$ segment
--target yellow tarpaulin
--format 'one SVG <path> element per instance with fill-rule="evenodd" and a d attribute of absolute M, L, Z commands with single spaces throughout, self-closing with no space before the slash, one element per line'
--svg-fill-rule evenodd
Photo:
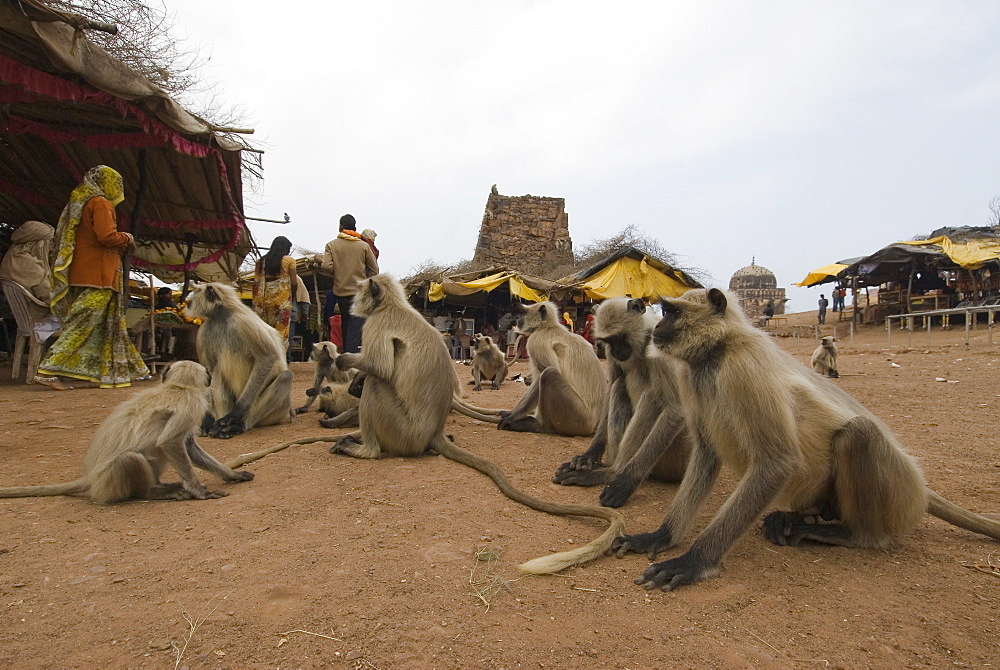
<path fill-rule="evenodd" d="M 977 269 L 990 260 L 1000 259 L 1000 240 L 992 238 L 971 239 L 963 243 L 955 243 L 945 236 L 939 236 L 932 239 L 900 242 L 900 244 L 919 246 L 937 245 L 955 263 L 966 269 Z"/>
<path fill-rule="evenodd" d="M 850 266 L 843 264 L 830 264 L 816 269 L 812 271 L 802 280 L 794 285 L 799 286 L 806 287 L 815 285 L 831 277 L 835 277 L 843 270 Z"/>
<path fill-rule="evenodd" d="M 445 295 L 468 295 L 481 291 L 489 292 L 509 281 L 510 294 L 523 299 L 535 302 L 541 302 L 546 300 L 547 296 L 527 286 L 520 277 L 510 272 L 501 272 L 472 281 L 462 282 L 430 282 L 427 298 L 431 302 L 436 302 L 444 299 Z"/>
<path fill-rule="evenodd" d="M 661 297 L 676 297 L 687 291 L 690 287 L 649 266 L 645 257 L 640 261 L 626 256 L 616 261 L 588 278 L 576 287 L 583 289 L 590 299 L 601 300 L 616 297 L 624 297 L 643 298 L 647 300 L 654 300 Z"/>

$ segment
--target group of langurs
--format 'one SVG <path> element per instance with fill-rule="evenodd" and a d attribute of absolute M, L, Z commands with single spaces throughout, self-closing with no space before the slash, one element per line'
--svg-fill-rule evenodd
<path fill-rule="evenodd" d="M 242 304 L 233 288 L 215 283 L 196 287 L 188 299 L 188 314 L 203 320 L 196 342 L 200 363 L 181 361 L 168 367 L 160 384 L 119 405 L 98 428 L 84 458 L 84 477 L 67 484 L 2 488 L 0 497 L 87 494 L 94 502 L 109 503 L 130 499 L 207 499 L 226 494 L 205 489 L 194 473 L 195 465 L 230 483 L 254 478 L 220 463 L 196 444 L 197 433 L 224 439 L 258 426 L 288 422 L 318 401 L 325 428 L 358 427 L 351 433 L 287 443 L 333 442 L 330 452 L 356 457 L 415 456 L 432 451 L 491 476 L 505 496 L 551 514 L 594 516 L 610 522 L 599 538 L 576 550 L 545 556 L 519 566 L 526 573 L 550 573 L 611 553 L 621 558 L 632 551 L 654 557 L 681 542 L 725 464 L 741 478 L 733 493 L 683 554 L 651 565 L 634 581 L 648 589 L 670 590 L 717 575 L 723 558 L 739 537 L 762 515 L 764 536 L 777 545 L 795 546 L 804 541 L 881 549 L 916 526 L 926 512 L 965 529 L 1000 540 L 1000 522 L 959 508 L 929 488 L 918 466 L 883 423 L 831 380 L 839 376 L 834 338 L 823 338 L 807 369 L 750 322 L 728 295 L 717 289 L 693 289 L 680 297 L 661 299 L 662 317 L 656 317 L 640 299 L 610 299 L 597 308 L 592 332 L 608 354 L 604 365 L 590 344 L 561 325 L 555 304 L 544 301 L 521 310 L 516 328 L 527 340 L 531 384 L 509 412 L 465 403 L 454 364 L 439 334 L 408 302 L 399 282 L 384 274 L 364 280 L 354 301 L 353 313 L 364 318 L 361 353 L 342 353 L 329 341 L 314 345 L 315 376 L 303 407 L 291 407 L 292 380 L 277 333 Z M 593 436 L 587 449 L 556 468 L 552 481 L 560 485 L 602 486 L 598 506 L 553 503 L 528 495 L 514 487 L 496 465 L 455 444 L 443 431 L 452 410 L 496 424 L 500 430 Z M 624 519 L 618 511 L 647 476 L 680 484 L 661 525 L 650 533 L 624 534 Z M 475 336 L 471 381 L 479 391 L 485 379 L 496 390 L 509 372 L 505 357 L 489 337 Z M 159 481 L 166 464 L 172 466 L 183 480 L 175 485 Z"/>

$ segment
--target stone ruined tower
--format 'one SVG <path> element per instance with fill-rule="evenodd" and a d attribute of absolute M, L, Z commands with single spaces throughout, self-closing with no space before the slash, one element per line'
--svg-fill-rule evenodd
<path fill-rule="evenodd" d="M 768 269 L 762 266 L 757 266 L 754 258 L 751 264 L 737 271 L 731 278 L 729 286 L 730 290 L 736 293 L 745 314 L 750 317 L 758 317 L 763 315 L 764 308 L 768 302 L 772 303 L 775 315 L 785 314 L 786 292 L 784 288 L 779 288 L 774 274 Z"/>
<path fill-rule="evenodd" d="M 488 198 L 473 261 L 485 265 L 505 265 L 518 270 L 536 272 L 573 262 L 572 242 L 568 231 L 568 215 L 565 211 L 565 199 L 527 195 L 521 196 L 501 196 L 494 185 Z"/>

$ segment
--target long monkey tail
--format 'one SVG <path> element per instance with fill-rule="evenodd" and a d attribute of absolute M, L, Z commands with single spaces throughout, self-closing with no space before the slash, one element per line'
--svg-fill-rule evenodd
<path fill-rule="evenodd" d="M 0 498 L 41 497 L 47 496 L 68 495 L 83 493 L 89 490 L 89 486 L 86 477 L 71 482 L 61 484 L 15 487 L 10 487 L 0 488 Z"/>
<path fill-rule="evenodd" d="M 500 420 L 500 412 L 504 410 L 485 408 L 481 408 L 467 403 L 455 394 L 452 399 L 452 410 L 456 411 L 466 416 L 489 423 L 498 424 Z"/>
<path fill-rule="evenodd" d="M 1000 540 L 1000 522 L 968 511 L 949 501 L 932 490 L 927 489 L 928 499 L 927 511 L 934 516 L 961 528 L 985 535 L 994 539 Z"/>
<path fill-rule="evenodd" d="M 571 566 L 585 563 L 604 555 L 609 550 L 614 539 L 624 533 L 625 525 L 623 516 L 617 512 L 603 507 L 549 502 L 524 493 L 514 487 L 504 473 L 495 464 L 456 445 L 442 434 L 431 447 L 449 459 L 468 466 L 490 477 L 507 497 L 530 508 L 556 515 L 574 515 L 601 518 L 609 521 L 609 527 L 602 535 L 588 544 L 573 550 L 548 555 L 531 560 L 518 566 L 519 571 L 530 574 L 552 574 Z"/>

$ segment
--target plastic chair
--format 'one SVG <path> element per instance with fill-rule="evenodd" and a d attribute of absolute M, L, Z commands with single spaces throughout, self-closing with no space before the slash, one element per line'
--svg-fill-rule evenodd
<path fill-rule="evenodd" d="M 40 361 L 42 346 L 34 335 L 34 327 L 37 322 L 32 315 L 29 307 L 30 303 L 49 309 L 49 305 L 39 300 L 25 288 L 13 281 L 6 279 L 0 279 L 0 284 L 13 313 L 17 327 L 13 357 L 12 378 L 16 378 L 20 371 L 21 361 L 26 341 L 28 345 L 28 357 L 26 379 L 26 383 L 31 383 L 36 374 Z"/>

